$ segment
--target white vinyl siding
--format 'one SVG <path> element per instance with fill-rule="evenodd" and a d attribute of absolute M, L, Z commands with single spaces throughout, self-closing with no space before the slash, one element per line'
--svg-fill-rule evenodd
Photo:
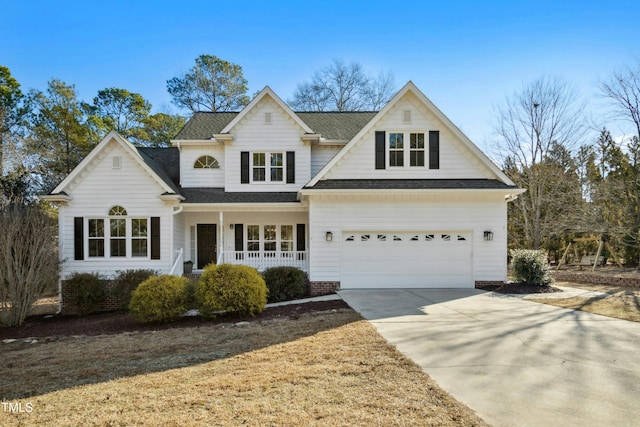
<path fill-rule="evenodd" d="M 301 138 L 305 133 L 296 123 L 267 96 L 232 129 L 233 141 L 225 145 L 224 163 L 225 173 L 225 187 L 228 192 L 252 192 L 261 191 L 270 192 L 297 191 L 310 180 L 311 151 L 310 144 L 302 142 Z M 266 165 L 266 181 L 247 184 L 241 184 L 241 158 L 240 153 L 244 151 L 255 153 L 263 152 L 267 154 L 265 161 Z M 283 168 L 283 180 L 270 182 L 270 159 L 268 153 L 282 153 L 284 164 L 287 151 L 295 151 L 295 183 L 291 184 L 286 183 L 286 169 Z M 265 112 L 271 112 L 271 124 L 266 127 L 264 123 Z M 251 167 L 250 175 L 253 179 L 253 171 Z"/>
<path fill-rule="evenodd" d="M 341 280 L 342 246 L 347 232 L 383 230 L 387 232 L 439 231 L 447 230 L 471 232 L 471 248 L 473 280 L 506 280 L 507 237 L 506 232 L 507 216 L 506 203 L 503 196 L 478 192 L 478 194 L 457 199 L 452 196 L 419 196 L 415 195 L 363 196 L 311 196 L 309 205 L 310 276 L 311 281 L 337 281 Z M 484 230 L 491 230 L 494 234 L 494 240 L 490 242 L 484 241 L 483 234 Z M 333 241 L 327 242 L 324 235 L 330 230 L 333 234 Z"/>
<path fill-rule="evenodd" d="M 311 150 L 311 177 L 314 177 L 345 145 L 341 145 L 335 146 L 312 145 Z"/>
<path fill-rule="evenodd" d="M 210 146 L 185 146 L 181 148 L 180 159 L 181 165 L 181 185 L 186 188 L 193 187 L 209 187 L 220 188 L 224 187 L 225 163 L 223 162 L 224 158 L 224 146 L 216 145 L 212 142 Z M 204 156 L 211 156 L 217 161 L 219 168 L 198 168 L 194 167 L 197 160 Z"/>
<path fill-rule="evenodd" d="M 149 268 L 168 273 L 173 263 L 174 257 L 172 245 L 173 229 L 172 207 L 166 205 L 158 197 L 166 191 L 149 175 L 116 143 L 112 142 L 109 146 L 105 147 L 104 155 L 99 157 L 94 165 L 90 166 L 87 175 L 75 185 L 70 186 L 69 193 L 73 199 L 65 206 L 60 206 L 60 258 L 65 260 L 62 264 L 62 274 L 65 278 L 70 272 L 89 272 L 98 271 L 107 275 L 113 275 L 119 270 Z M 109 210 L 116 205 L 125 207 L 128 218 L 141 218 L 160 217 L 161 237 L 161 260 L 151 260 L 147 257 L 110 257 L 105 243 L 105 257 L 92 257 L 86 256 L 84 260 L 74 260 L 74 217 L 83 217 L 85 222 L 85 236 L 88 236 L 88 218 L 103 218 L 105 229 L 109 227 Z M 121 169 L 112 169 L 112 159 L 114 155 L 122 157 Z M 85 239 L 85 254 L 88 254 L 88 243 Z M 105 230 L 105 240 L 109 237 Z M 150 223 L 148 223 L 148 232 L 150 232 Z M 132 249 L 127 247 L 128 252 Z"/>
<path fill-rule="evenodd" d="M 475 158 L 458 138 L 447 129 L 441 121 L 421 104 L 413 94 L 408 93 L 380 119 L 370 131 L 365 133 L 325 177 L 332 179 L 450 179 L 479 179 L 494 178 L 494 174 L 488 170 L 485 166 L 471 160 Z M 404 132 L 404 149 L 409 150 L 410 145 L 409 136 L 411 132 L 425 133 L 425 147 L 428 147 L 428 131 L 440 131 L 440 168 L 436 170 L 431 170 L 426 167 L 410 167 L 408 151 L 404 163 L 404 167 L 389 167 L 389 133 Z M 375 169 L 375 131 L 386 131 L 386 161 L 387 167 L 383 169 Z M 403 110 L 412 110 L 412 118 L 411 123 L 402 123 Z M 428 154 L 425 154 L 425 165 L 428 165 Z"/>

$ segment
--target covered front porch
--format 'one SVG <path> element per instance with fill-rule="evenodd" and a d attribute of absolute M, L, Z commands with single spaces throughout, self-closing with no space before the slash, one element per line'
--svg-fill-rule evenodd
<path fill-rule="evenodd" d="M 308 215 L 305 209 L 299 205 L 291 209 L 256 207 L 243 206 L 210 211 L 201 206 L 186 208 L 175 217 L 175 233 L 176 242 L 183 242 L 182 251 L 178 250 L 175 264 L 184 264 L 184 271 L 177 265 L 174 274 L 181 274 L 191 267 L 193 274 L 201 273 L 206 265 L 213 263 L 219 264 L 224 263 L 247 265 L 262 271 L 270 267 L 285 266 L 296 267 L 308 273 L 309 267 L 309 259 L 307 249 Z"/>

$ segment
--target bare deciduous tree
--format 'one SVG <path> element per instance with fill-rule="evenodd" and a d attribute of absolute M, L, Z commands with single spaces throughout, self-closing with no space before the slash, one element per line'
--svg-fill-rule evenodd
<path fill-rule="evenodd" d="M 58 258 L 55 238 L 56 232 L 55 221 L 51 218 L 37 206 L 29 205 L 12 204 L 0 209 L 0 324 L 11 326 L 21 325 L 35 301 L 48 289 L 57 283 L 58 273 Z"/>
<path fill-rule="evenodd" d="M 549 167 L 549 162 L 560 149 L 570 152 L 585 134 L 585 129 L 582 125 L 582 112 L 584 107 L 579 101 L 576 93 L 571 86 L 555 78 L 542 77 L 524 86 L 522 91 L 506 98 L 505 102 L 497 110 L 495 130 L 499 138 L 499 149 L 509 175 L 517 184 L 528 190 L 511 205 L 511 210 L 518 228 L 522 234 L 520 245 L 535 249 L 541 248 L 545 239 L 549 237 L 551 229 L 564 211 L 558 203 L 567 203 L 566 197 L 558 197 L 562 187 L 557 185 L 560 171 L 557 166 Z"/>
<path fill-rule="evenodd" d="M 289 102 L 292 108 L 298 111 L 354 111 L 379 110 L 392 98 L 395 92 L 393 77 L 390 73 L 381 73 L 376 78 L 368 77 L 359 63 L 352 62 L 348 65 L 339 60 L 334 60 L 330 65 L 314 73 L 311 80 L 298 85 L 293 97 Z"/>

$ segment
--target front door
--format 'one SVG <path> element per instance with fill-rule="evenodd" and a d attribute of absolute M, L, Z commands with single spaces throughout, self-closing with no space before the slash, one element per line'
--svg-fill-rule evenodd
<path fill-rule="evenodd" d="M 216 224 L 197 224 L 197 268 L 202 269 L 207 265 L 217 260 L 217 241 Z"/>

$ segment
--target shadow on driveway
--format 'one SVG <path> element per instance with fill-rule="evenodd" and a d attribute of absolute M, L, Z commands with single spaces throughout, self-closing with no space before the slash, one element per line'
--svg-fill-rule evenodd
<path fill-rule="evenodd" d="M 636 425 L 640 417 L 640 364 L 636 361 L 640 351 L 640 323 L 631 322 L 537 303 L 500 294 L 471 289 L 406 289 L 402 290 L 346 290 L 338 292 L 346 302 L 374 325 L 385 339 L 418 364 L 447 391 L 474 410 L 486 421 L 496 426 L 543 426 L 556 425 L 569 426 Z"/>

